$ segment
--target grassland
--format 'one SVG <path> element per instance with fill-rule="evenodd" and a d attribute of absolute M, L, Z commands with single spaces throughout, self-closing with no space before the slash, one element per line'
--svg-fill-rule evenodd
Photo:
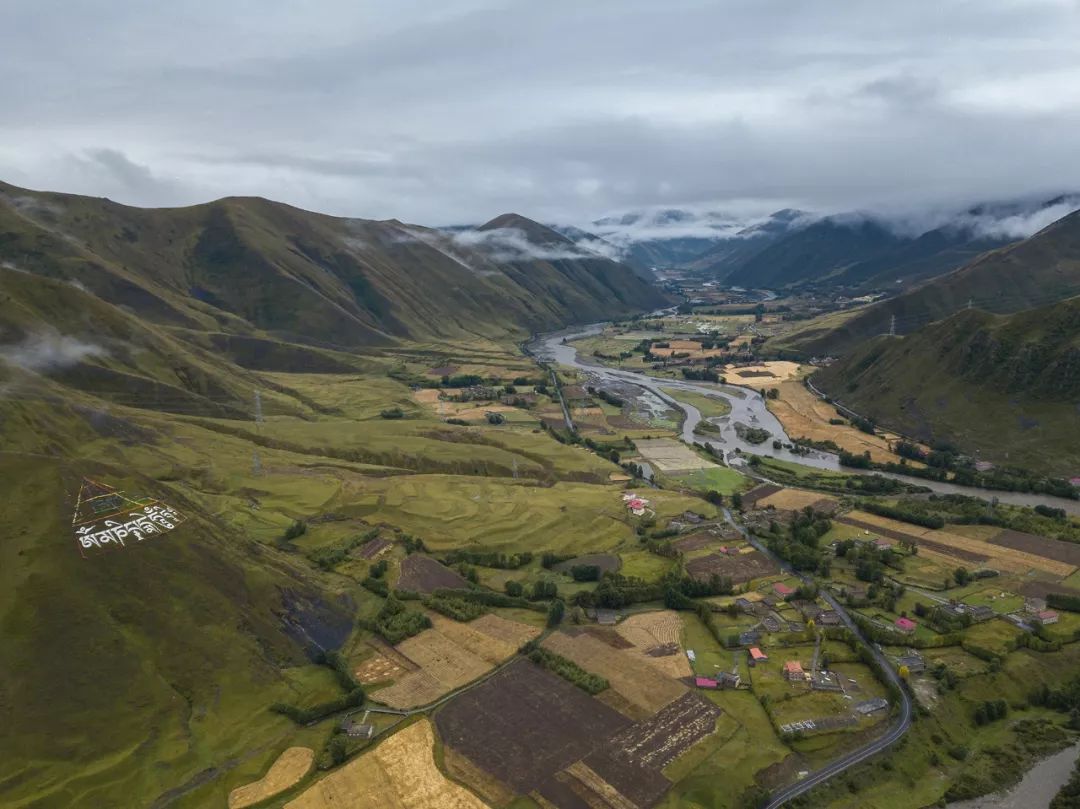
<path fill-rule="evenodd" d="M 728 416 L 731 411 L 731 406 L 726 398 L 719 396 L 710 396 L 691 391 L 661 387 L 664 392 L 697 408 L 700 412 L 703 418 L 710 418 Z"/>

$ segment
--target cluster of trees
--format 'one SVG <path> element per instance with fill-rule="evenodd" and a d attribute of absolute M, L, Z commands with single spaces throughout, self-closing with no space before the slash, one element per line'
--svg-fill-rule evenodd
<path fill-rule="evenodd" d="M 1080 596 L 1062 593 L 1048 593 L 1046 597 L 1047 604 L 1052 608 L 1071 612 L 1080 612 Z"/>
<path fill-rule="evenodd" d="M 426 606 L 454 620 L 461 622 L 469 622 L 479 617 L 487 612 L 486 606 L 477 602 L 466 600 L 456 596 L 440 595 L 433 595 L 426 601 Z"/>
<path fill-rule="evenodd" d="M 598 581 L 601 577 L 601 568 L 596 565 L 575 565 L 570 568 L 570 574 L 575 582 L 583 582 Z"/>
<path fill-rule="evenodd" d="M 862 432 L 872 435 L 876 435 L 876 425 L 874 421 L 868 418 L 854 415 L 849 416 L 850 423 Z M 846 414 L 838 410 L 838 414 L 842 416 Z"/>
<path fill-rule="evenodd" d="M 493 607 L 530 609 L 536 611 L 544 611 L 544 607 L 528 600 L 520 595 L 514 596 L 509 593 L 503 594 L 483 589 L 465 589 L 441 588 L 432 592 L 432 597 L 451 598 L 473 602 Z"/>
<path fill-rule="evenodd" d="M 1034 706 L 1047 708 L 1070 715 L 1069 726 L 1075 729 L 1080 729 L 1080 676 L 1074 676 L 1060 687 L 1052 688 L 1045 683 L 1033 690 L 1029 695 L 1029 703 Z"/>
<path fill-rule="evenodd" d="M 1008 705 L 1004 699 L 998 699 L 996 700 L 987 700 L 982 702 L 977 706 L 973 717 L 976 724 L 980 726 L 1005 718 L 1008 712 Z"/>
<path fill-rule="evenodd" d="M 829 562 L 818 548 L 818 542 L 831 528 L 831 520 L 814 512 L 812 508 L 808 507 L 796 515 L 788 526 L 786 533 L 777 525 L 770 527 L 770 534 L 766 541 L 770 550 L 781 558 L 789 562 L 796 570 L 805 571 L 816 570 L 822 575 L 828 575 Z"/>
<path fill-rule="evenodd" d="M 770 438 L 772 434 L 769 431 L 759 427 L 745 427 L 738 431 L 743 439 L 750 443 L 755 445 L 763 443 Z"/>
<path fill-rule="evenodd" d="M 609 683 L 606 679 L 586 671 L 569 659 L 541 647 L 532 640 L 521 649 L 531 661 L 545 668 L 563 678 L 592 695 L 600 693 L 609 687 Z"/>
<path fill-rule="evenodd" d="M 551 581 L 540 580 L 533 583 L 528 596 L 529 600 L 536 601 L 558 598 L 558 587 L 556 583 Z"/>
<path fill-rule="evenodd" d="M 305 708 L 281 702 L 275 703 L 270 706 L 270 710 L 288 717 L 299 725 L 305 725 L 336 713 L 362 705 L 365 697 L 363 689 L 358 687 L 351 692 L 336 699 Z"/>
<path fill-rule="evenodd" d="M 891 505 L 872 501 L 861 504 L 861 508 L 874 514 L 931 529 L 942 529 L 946 522 L 942 516 L 925 511 L 917 511 L 909 506 Z"/>
<path fill-rule="evenodd" d="M 441 379 L 441 386 L 447 388 L 464 388 L 482 385 L 484 381 L 481 376 L 474 374 L 460 374 L 456 375 L 443 375 Z"/>
<path fill-rule="evenodd" d="M 560 554 L 550 551 L 545 551 L 541 557 L 541 564 L 543 568 L 551 570 L 556 565 L 569 560 L 575 558 L 575 554 Z"/>
<path fill-rule="evenodd" d="M 384 578 L 386 572 L 388 568 L 388 562 L 385 560 L 381 560 L 370 567 L 368 576 L 360 583 L 368 590 L 384 597 L 389 596 L 388 585 Z"/>
<path fill-rule="evenodd" d="M 465 563 L 496 569 L 515 570 L 530 563 L 534 557 L 533 553 L 528 551 L 512 554 L 490 551 L 462 550 L 453 550 L 443 560 L 445 564 L 450 565 Z"/>
<path fill-rule="evenodd" d="M 726 380 L 718 374 L 714 369 L 709 367 L 703 368 L 682 367 L 681 373 L 685 379 L 695 381 L 706 381 L 716 383 L 722 383 Z"/>
<path fill-rule="evenodd" d="M 287 527 L 282 536 L 281 543 L 287 543 L 303 535 L 307 532 L 307 523 L 302 520 L 296 520 Z"/>
<path fill-rule="evenodd" d="M 380 411 L 380 416 L 384 419 L 400 419 L 404 417 L 404 413 L 401 407 L 395 407 L 384 409 Z"/>
<path fill-rule="evenodd" d="M 378 536 L 379 529 L 373 528 L 367 531 L 336 544 L 318 548 L 308 553 L 308 559 L 324 570 L 331 570 L 346 559 L 350 551 Z"/>
<path fill-rule="evenodd" d="M 427 615 L 407 608 L 396 594 L 391 594 L 387 598 L 375 619 L 372 628 L 390 644 L 394 645 L 421 632 L 431 626 L 431 622 Z"/>
<path fill-rule="evenodd" d="M 615 407 L 622 407 L 625 403 L 624 399 L 604 389 L 598 389 L 591 386 L 587 388 L 589 393 Z"/>
<path fill-rule="evenodd" d="M 663 596 L 664 588 L 662 584 L 651 584 L 639 578 L 610 573 L 603 576 L 597 588 L 593 591 L 582 591 L 574 595 L 573 600 L 575 605 L 583 607 L 595 607 L 619 609 L 634 603 L 657 600 Z"/>

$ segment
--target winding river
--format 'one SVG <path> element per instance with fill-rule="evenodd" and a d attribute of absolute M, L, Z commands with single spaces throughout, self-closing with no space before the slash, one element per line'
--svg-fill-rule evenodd
<path fill-rule="evenodd" d="M 765 399 L 756 391 L 744 387 L 654 378 L 641 373 L 600 365 L 586 358 L 580 358 L 572 341 L 601 333 L 606 322 L 540 335 L 527 345 L 529 352 L 542 360 L 576 369 L 586 374 L 592 385 L 635 386 L 684 411 L 686 415 L 681 427 L 681 439 L 688 443 L 701 445 L 707 442 L 722 451 L 726 462 L 737 468 L 743 463 L 736 451 L 764 455 L 828 471 L 842 471 L 847 474 L 878 474 L 922 486 L 942 494 L 960 494 L 989 500 L 996 498 L 1002 503 L 1032 507 L 1040 504 L 1063 509 L 1074 515 L 1080 515 L 1080 502 L 1041 494 L 1000 491 L 969 487 L 882 472 L 872 472 L 841 467 L 836 454 L 812 450 L 808 455 L 796 454 L 786 449 L 773 447 L 771 439 L 757 446 L 740 438 L 735 428 L 736 423 L 764 429 L 785 444 L 792 443 L 779 421 L 766 407 Z M 673 396 L 660 388 L 725 398 L 731 406 L 730 416 L 708 420 L 721 431 L 704 436 L 694 433 L 703 416 L 696 407 Z"/>

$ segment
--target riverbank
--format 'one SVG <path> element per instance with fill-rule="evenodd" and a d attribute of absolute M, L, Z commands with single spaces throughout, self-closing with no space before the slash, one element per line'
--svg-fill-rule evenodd
<path fill-rule="evenodd" d="M 816 450 L 804 455 L 774 447 L 772 440 L 753 445 L 740 437 L 735 428 L 736 423 L 765 429 L 783 445 L 792 443 L 777 417 L 767 408 L 765 398 L 751 389 L 725 385 L 708 385 L 681 380 L 659 379 L 643 373 L 594 364 L 580 357 L 572 341 L 602 332 L 604 324 L 586 326 L 538 336 L 528 344 L 529 354 L 553 364 L 573 368 L 587 374 L 595 384 L 620 383 L 634 385 L 681 409 L 686 415 L 680 431 L 682 440 L 690 444 L 709 442 L 723 452 L 725 460 L 733 460 L 737 448 L 745 455 L 758 454 L 822 470 L 852 474 L 877 474 L 930 489 L 939 494 L 958 494 L 1020 506 L 1047 505 L 1080 517 L 1080 501 L 1038 494 L 984 489 L 884 472 L 871 472 L 841 466 L 837 454 Z M 693 404 L 677 399 L 679 390 L 709 396 L 723 396 L 733 408 L 726 421 L 719 424 L 720 432 L 707 438 L 695 434 L 695 429 L 703 416 Z"/>
<path fill-rule="evenodd" d="M 1019 784 L 1004 793 L 1000 793 L 948 804 L 949 809 L 1045 809 L 1060 788 L 1068 781 L 1080 751 L 1080 744 L 1076 744 L 1040 761 L 1029 770 Z"/>

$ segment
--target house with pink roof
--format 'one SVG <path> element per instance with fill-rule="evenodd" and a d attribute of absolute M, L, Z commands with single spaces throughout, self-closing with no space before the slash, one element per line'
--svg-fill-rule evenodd
<path fill-rule="evenodd" d="M 1043 626 L 1056 623 L 1058 622 L 1059 617 L 1058 613 L 1052 610 L 1044 610 L 1037 613 L 1038 622 Z"/>
<path fill-rule="evenodd" d="M 699 676 L 695 678 L 695 684 L 697 688 L 715 689 L 719 686 L 717 680 L 710 678 Z"/>
<path fill-rule="evenodd" d="M 905 633 L 910 633 L 915 631 L 917 624 L 909 618 L 901 617 L 896 620 L 895 623 L 896 628 Z"/>
<path fill-rule="evenodd" d="M 773 589 L 775 593 L 783 598 L 793 595 L 795 592 L 794 588 L 789 587 L 781 582 L 778 582 L 773 585 Z"/>

